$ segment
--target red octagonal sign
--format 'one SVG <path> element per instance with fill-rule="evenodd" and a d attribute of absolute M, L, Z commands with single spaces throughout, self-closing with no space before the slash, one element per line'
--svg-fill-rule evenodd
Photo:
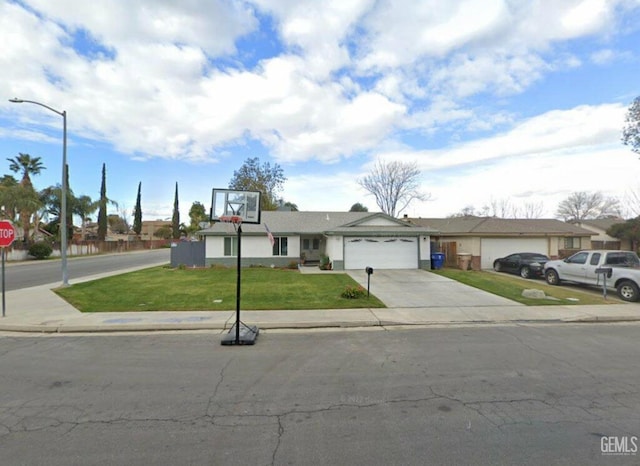
<path fill-rule="evenodd" d="M 7 221 L 0 221 L 0 247 L 6 247 L 10 246 L 13 242 L 15 238 L 15 230 L 11 222 Z"/>

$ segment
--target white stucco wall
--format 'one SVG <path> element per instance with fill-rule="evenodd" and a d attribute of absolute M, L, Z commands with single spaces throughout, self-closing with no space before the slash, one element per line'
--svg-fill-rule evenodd
<path fill-rule="evenodd" d="M 423 235 L 419 237 L 419 248 L 420 260 L 430 260 L 431 250 L 431 243 L 430 236 Z"/>
<path fill-rule="evenodd" d="M 259 258 L 282 257 L 289 257 L 297 260 L 300 255 L 300 236 L 288 236 L 288 250 L 286 256 L 273 256 L 272 251 L 272 247 L 266 235 L 264 236 L 242 236 L 241 252 L 242 258 Z M 224 257 L 224 237 L 215 236 L 205 236 L 206 250 L 205 254 L 207 258 L 217 258 Z"/>
<path fill-rule="evenodd" d="M 343 261 L 344 257 L 343 236 L 329 236 L 326 240 L 326 245 L 325 254 L 329 257 L 331 261 Z"/>

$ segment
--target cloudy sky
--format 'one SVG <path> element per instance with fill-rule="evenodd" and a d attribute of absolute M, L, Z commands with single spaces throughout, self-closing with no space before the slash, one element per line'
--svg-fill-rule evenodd
<path fill-rule="evenodd" d="M 107 168 L 107 194 L 131 214 L 140 181 L 144 220 L 171 217 L 175 182 L 179 185 L 182 218 L 195 200 L 210 205 L 212 187 L 226 187 L 235 172 L 249 156 L 281 166 L 288 179 L 281 197 L 305 210 L 347 210 L 357 201 L 378 212 L 374 199 L 356 184 L 377 159 L 415 161 L 421 169 L 423 191 L 431 194 L 431 200 L 412 204 L 404 213 L 425 217 L 445 216 L 470 206 L 506 203 L 515 207 L 542 206 L 544 216 L 553 217 L 559 201 L 576 191 L 598 191 L 621 198 L 640 187 L 640 161 L 620 140 L 626 109 L 640 91 L 640 0 L 253 0 L 100 0 L 0 0 L 0 87 L 5 98 L 0 99 L 0 174 L 9 173 L 7 158 L 22 152 L 41 157 L 47 169 L 32 180 L 38 189 L 61 182 L 61 117 L 37 105 L 9 103 L 13 97 L 41 102 L 68 114 L 70 184 L 75 193 L 98 197 L 103 162 Z"/>

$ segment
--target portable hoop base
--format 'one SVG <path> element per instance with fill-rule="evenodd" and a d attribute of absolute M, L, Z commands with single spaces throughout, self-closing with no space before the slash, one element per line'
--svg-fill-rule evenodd
<path fill-rule="evenodd" d="M 254 345 L 259 332 L 258 326 L 248 326 L 241 322 L 239 329 L 239 338 L 236 338 L 236 324 L 233 325 L 228 334 L 223 337 L 221 341 L 221 345 Z"/>

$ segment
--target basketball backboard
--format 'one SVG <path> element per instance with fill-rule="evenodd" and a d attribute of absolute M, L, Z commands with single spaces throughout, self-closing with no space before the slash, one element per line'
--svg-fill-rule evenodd
<path fill-rule="evenodd" d="M 220 221 L 220 216 L 240 216 L 243 223 L 256 224 L 260 224 L 260 197 L 261 193 L 258 191 L 245 191 L 225 189 L 218 189 L 214 188 L 212 194 L 211 220 L 215 222 Z"/>

